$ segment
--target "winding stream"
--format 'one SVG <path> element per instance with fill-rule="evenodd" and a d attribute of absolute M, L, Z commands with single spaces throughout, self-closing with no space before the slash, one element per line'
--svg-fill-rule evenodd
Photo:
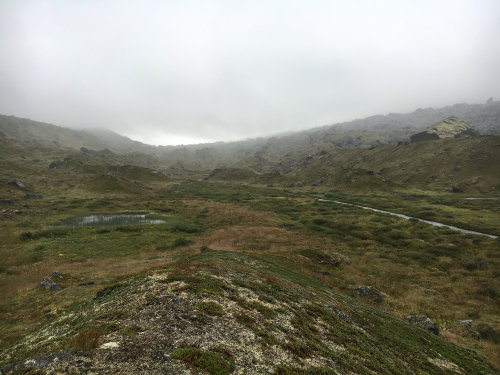
<path fill-rule="evenodd" d="M 324 199 L 318 199 L 318 201 L 323 202 L 330 202 L 338 204 L 356 207 L 381 213 L 396 216 L 407 220 L 412 219 L 420 221 L 434 226 L 447 228 L 449 229 L 458 231 L 464 233 L 485 236 L 494 239 L 498 238 L 498 236 L 464 229 L 449 225 L 441 223 L 423 219 L 413 217 L 401 214 L 395 213 L 389 211 L 381 210 L 365 206 L 358 205 L 344 202 Z"/>

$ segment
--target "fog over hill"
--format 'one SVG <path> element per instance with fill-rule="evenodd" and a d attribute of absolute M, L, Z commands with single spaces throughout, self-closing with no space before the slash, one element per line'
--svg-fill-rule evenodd
<path fill-rule="evenodd" d="M 395 143 L 407 141 L 411 135 L 450 116 L 457 116 L 470 124 L 481 134 L 500 134 L 500 102 L 489 99 L 485 104 L 457 104 L 441 108 L 420 108 L 411 113 L 405 114 L 377 115 L 348 122 L 270 137 L 265 137 L 235 142 L 225 142 L 177 146 L 154 146 L 135 141 L 105 129 L 93 129 L 78 131 L 10 116 L 0 116 L 0 136 L 4 139 L 14 138 L 25 142 L 53 147 L 60 147 L 78 150 L 83 147 L 95 150 L 107 149 L 120 154 L 142 153 L 156 158 L 170 165 L 180 164 L 188 168 L 212 168 L 237 164 L 249 164 L 244 160 L 255 159 L 274 164 L 284 157 L 300 158 L 308 155 L 340 148 L 353 148 Z M 254 166 L 260 162 L 250 161 Z"/>

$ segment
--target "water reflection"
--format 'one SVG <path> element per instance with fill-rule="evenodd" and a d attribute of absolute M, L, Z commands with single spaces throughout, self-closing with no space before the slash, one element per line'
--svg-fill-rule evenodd
<path fill-rule="evenodd" d="M 119 214 L 115 215 L 93 215 L 89 216 L 79 217 L 68 219 L 61 221 L 61 225 L 68 226 L 97 226 L 104 225 L 102 226 L 123 225 L 148 224 L 158 224 L 165 223 L 165 220 L 147 218 L 145 214 Z"/>

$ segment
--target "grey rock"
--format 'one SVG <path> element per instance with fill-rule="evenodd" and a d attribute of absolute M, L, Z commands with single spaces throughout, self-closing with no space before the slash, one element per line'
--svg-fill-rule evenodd
<path fill-rule="evenodd" d="M 58 271 L 54 271 L 52 275 L 53 277 L 61 279 L 62 277 L 63 279 L 62 273 L 61 275 Z"/>
<path fill-rule="evenodd" d="M 472 325 L 472 320 L 460 320 L 457 322 L 461 325 L 467 326 Z"/>
<path fill-rule="evenodd" d="M 313 183 L 313 186 L 319 186 L 323 183 L 324 179 L 322 178 L 321 178 L 317 180 Z"/>
<path fill-rule="evenodd" d="M 30 199 L 43 199 L 43 196 L 42 195 L 34 194 L 27 194 L 26 193 L 25 198 Z"/>
<path fill-rule="evenodd" d="M 436 335 L 439 335 L 439 330 L 436 324 L 427 317 L 428 316 L 422 315 L 411 315 L 407 317 L 407 319 L 410 323 L 415 324 L 431 332 Z"/>
<path fill-rule="evenodd" d="M 41 369 L 49 367 L 59 362 L 69 361 L 73 359 L 73 355 L 68 351 L 64 352 L 60 352 L 56 353 L 44 354 L 38 357 L 32 358 L 27 359 L 19 362 L 11 363 L 6 365 L 1 369 L 1 373 L 5 374 L 17 372 L 22 373 L 26 373 L 30 370 Z"/>
<path fill-rule="evenodd" d="M 26 189 L 26 186 L 19 180 L 12 179 L 7 182 L 7 184 L 18 187 L 22 189 Z"/>
<path fill-rule="evenodd" d="M 375 288 L 376 287 L 370 286 L 360 286 L 355 289 L 358 294 L 363 297 L 373 301 L 379 303 L 383 302 L 383 298 L 380 291 Z"/>
<path fill-rule="evenodd" d="M 47 276 L 46 276 L 37 284 L 36 288 L 41 287 L 43 287 L 48 290 L 55 291 L 59 290 L 62 288 L 58 284 L 53 281 Z"/>
<path fill-rule="evenodd" d="M 61 160 L 57 160 L 53 162 L 49 165 L 49 169 L 56 169 L 61 168 L 65 165 L 64 164 Z"/>
<path fill-rule="evenodd" d="M 327 307 L 333 312 L 340 318 L 344 320 L 349 320 L 351 316 L 338 307 L 334 305 L 328 305 Z"/>
<path fill-rule="evenodd" d="M 436 180 L 437 178 L 437 177 L 433 175 L 434 176 L 429 176 L 431 177 L 427 178 L 426 183 L 430 183 Z"/>
<path fill-rule="evenodd" d="M 446 138 L 460 138 L 462 137 L 478 135 L 477 131 L 469 124 L 455 116 L 451 116 L 427 128 L 422 132 L 410 136 L 411 142 L 416 142 Z"/>

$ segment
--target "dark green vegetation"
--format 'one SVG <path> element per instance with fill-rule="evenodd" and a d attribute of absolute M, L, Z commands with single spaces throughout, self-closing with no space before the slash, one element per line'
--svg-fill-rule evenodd
<path fill-rule="evenodd" d="M 118 155 L 109 151 L 73 150 L 38 145 L 35 138 L 19 147 L 12 139 L 0 138 L 0 202 L 2 230 L 0 234 L 0 365 L 23 373 L 24 359 L 31 358 L 37 363 L 60 352 L 60 362 L 49 361 L 43 371 L 113 373 L 118 362 L 122 373 L 139 373 L 147 367 L 149 373 L 166 373 L 331 374 L 336 373 L 379 374 L 495 374 L 499 365 L 500 240 L 462 233 L 317 199 L 321 198 L 359 204 L 499 235 L 499 138 L 490 136 L 350 150 L 314 154 L 308 165 L 296 164 L 297 175 L 226 167 L 216 171 L 163 166 L 156 158 L 142 154 Z M 84 215 L 143 214 L 166 222 L 157 224 L 60 226 L 63 221 Z M 406 322 L 409 314 L 426 315 L 439 325 L 440 337 Z M 355 287 L 369 284 L 382 292 L 383 303 L 376 303 L 357 295 Z M 34 288 L 43 276 L 49 276 L 63 288 L 56 291 Z M 458 320 L 472 320 L 472 324 L 461 324 Z M 57 270 L 63 278 L 51 275 Z M 402 175 L 414 176 L 404 181 Z"/>
<path fill-rule="evenodd" d="M 181 360 L 191 365 L 192 366 L 212 375 L 223 375 L 230 374 L 234 366 L 234 360 L 229 352 L 216 348 L 209 350 L 202 350 L 197 348 L 189 347 L 187 348 L 178 348 L 171 353 L 172 358 Z"/>

